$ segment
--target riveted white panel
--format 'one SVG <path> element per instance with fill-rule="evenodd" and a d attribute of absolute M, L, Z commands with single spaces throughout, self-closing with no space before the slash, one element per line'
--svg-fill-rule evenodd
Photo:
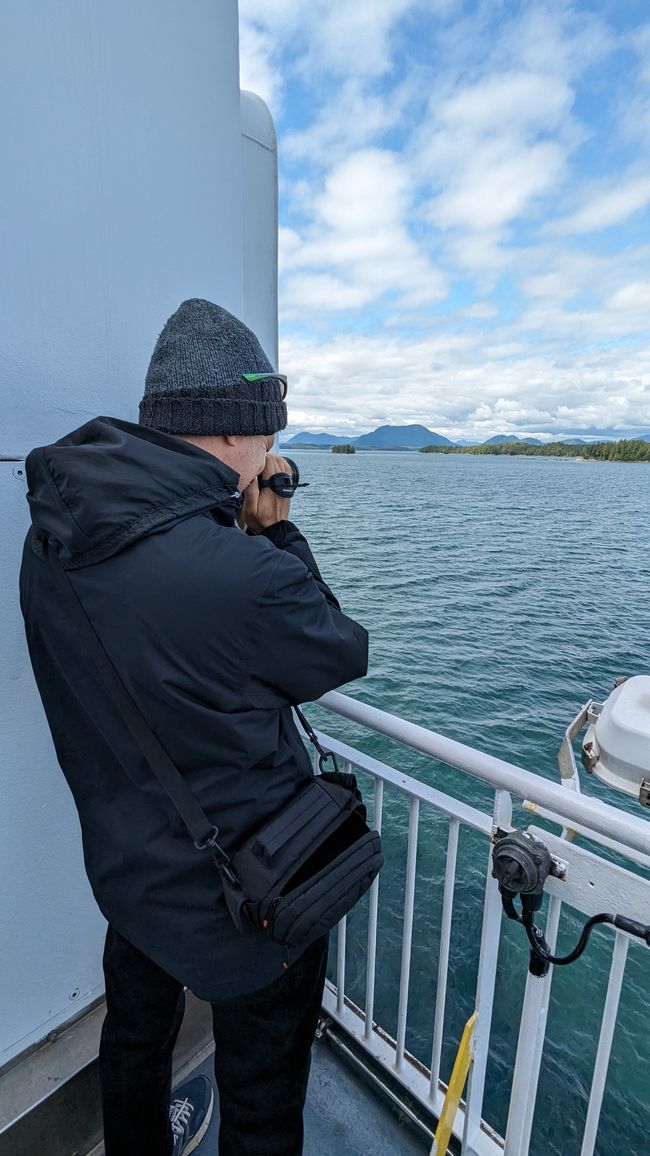
<path fill-rule="evenodd" d="M 107 413 L 135 421 L 149 357 L 164 322 L 185 297 L 207 297 L 240 314 L 243 308 L 240 103 L 237 0 L 148 0 L 90 3 L 86 0 L 39 0 L 39 4 L 4 4 L 0 45 L 0 148 L 3 175 L 2 192 L 0 308 L 3 336 L 0 352 L 0 454 L 13 455 L 54 440 L 95 415 Z"/>
<path fill-rule="evenodd" d="M 0 813 L 0 925 L 3 931 L 0 952 L 0 1066 L 87 1006 L 102 992 L 101 951 L 105 925 L 92 896 L 83 867 L 77 815 L 70 792 L 60 770 L 30 664 L 19 603 L 18 580 L 23 542 L 29 522 L 23 462 L 0 461 L 0 617 L 0 717 L 3 723 L 0 741 L 0 775 L 2 806 Z"/>
<path fill-rule="evenodd" d="M 164 320 L 188 297 L 208 297 L 244 318 L 257 332 L 271 360 L 277 361 L 277 209 L 275 136 L 266 106 L 248 93 L 240 103 L 237 0 L 191 0 L 182 6 L 169 0 L 113 0 L 108 4 L 88 4 L 86 0 L 40 0 L 36 20 L 33 5 L 7 5 L 0 41 L 0 147 L 3 163 L 0 302 L 4 335 L 0 351 L 0 720 L 0 777 L 2 785 L 0 827 L 0 1065 L 56 1028 L 102 993 L 101 952 L 104 925 L 84 876 L 76 811 L 58 764 L 30 665 L 18 600 L 18 571 L 28 521 L 23 458 L 34 446 L 50 443 L 99 413 L 136 421 L 148 362 Z"/>

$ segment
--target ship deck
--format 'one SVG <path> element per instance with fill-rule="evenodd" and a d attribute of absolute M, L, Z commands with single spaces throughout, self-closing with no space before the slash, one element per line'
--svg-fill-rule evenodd
<path fill-rule="evenodd" d="M 311 1073 L 304 1118 L 305 1124 L 304 1156 L 418 1156 L 430 1152 L 430 1144 L 421 1132 L 408 1122 L 401 1123 L 394 1110 L 343 1061 L 325 1040 L 317 1040 L 313 1049 Z M 197 1156 L 216 1156 L 219 1121 L 217 1101 L 213 1116 L 205 1137 L 196 1151 Z M 210 1055 L 191 1074 L 201 1073 L 213 1079 L 212 1059 Z"/>
<path fill-rule="evenodd" d="M 54 1039 L 47 1041 L 0 1075 L 0 1156 L 28 1156 L 47 1151 L 47 1156 L 104 1156 L 97 1065 L 99 1034 L 104 1016 L 103 1000 Z M 373 1081 L 372 1064 L 364 1060 L 351 1062 L 350 1042 L 340 1032 L 329 1032 L 329 1019 L 323 1020 L 324 1034 L 315 1041 L 305 1114 L 304 1156 L 405 1156 L 421 1156 L 429 1152 L 431 1123 L 414 1112 L 418 1125 L 408 1118 L 412 1107 L 396 1082 L 391 1092 L 384 1077 L 381 1092 Z M 186 1014 L 174 1055 L 174 1088 L 200 1072 L 214 1082 L 210 1006 L 188 996 Z M 211 1125 L 196 1152 L 198 1156 L 217 1156 L 219 1117 L 217 1095 Z"/>

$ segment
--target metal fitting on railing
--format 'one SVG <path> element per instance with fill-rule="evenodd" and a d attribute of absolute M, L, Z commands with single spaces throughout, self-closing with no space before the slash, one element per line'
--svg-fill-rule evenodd
<path fill-rule="evenodd" d="M 504 910 L 509 918 L 524 925 L 531 948 L 529 966 L 530 974 L 540 978 L 546 975 L 551 964 L 563 966 L 573 963 L 583 954 L 593 929 L 596 925 L 608 923 L 644 941 L 650 947 L 650 927 L 624 916 L 599 912 L 585 923 L 578 943 L 573 951 L 561 957 L 552 954 L 540 929 L 535 925 L 534 916 L 541 908 L 545 883 L 552 870 L 552 857 L 544 842 L 529 832 L 514 830 L 497 838 L 492 855 L 493 864 L 492 873 L 498 882 Z M 519 896 L 522 909 L 520 916 L 515 907 L 514 899 Z"/>

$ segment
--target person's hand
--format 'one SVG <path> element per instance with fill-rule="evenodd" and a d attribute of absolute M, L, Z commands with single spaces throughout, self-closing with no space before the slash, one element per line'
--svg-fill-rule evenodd
<path fill-rule="evenodd" d="M 290 498 L 281 497 L 269 487 L 260 488 L 256 477 L 244 491 L 244 503 L 241 512 L 244 524 L 255 532 L 259 532 L 272 525 L 288 518 L 290 506 Z M 258 478 L 265 480 L 278 473 L 285 473 L 291 475 L 291 469 L 285 459 L 275 454 L 267 453 L 264 469 Z"/>

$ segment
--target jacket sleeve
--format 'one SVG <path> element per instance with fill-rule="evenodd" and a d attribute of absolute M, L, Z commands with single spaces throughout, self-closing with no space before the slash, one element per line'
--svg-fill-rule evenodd
<path fill-rule="evenodd" d="M 368 635 L 363 627 L 340 611 L 338 604 L 320 576 L 316 577 L 302 559 L 287 551 L 280 550 L 266 588 L 258 606 L 251 657 L 252 697 L 255 705 L 269 705 L 269 688 L 291 703 L 311 702 L 326 692 L 366 674 L 368 658 Z"/>
<path fill-rule="evenodd" d="M 260 536 L 267 538 L 276 547 L 300 559 L 311 573 L 320 589 L 330 604 L 340 610 L 340 605 L 334 594 L 323 579 L 318 566 L 307 541 L 296 525 L 290 521 L 286 520 L 274 524 L 262 531 Z"/>

